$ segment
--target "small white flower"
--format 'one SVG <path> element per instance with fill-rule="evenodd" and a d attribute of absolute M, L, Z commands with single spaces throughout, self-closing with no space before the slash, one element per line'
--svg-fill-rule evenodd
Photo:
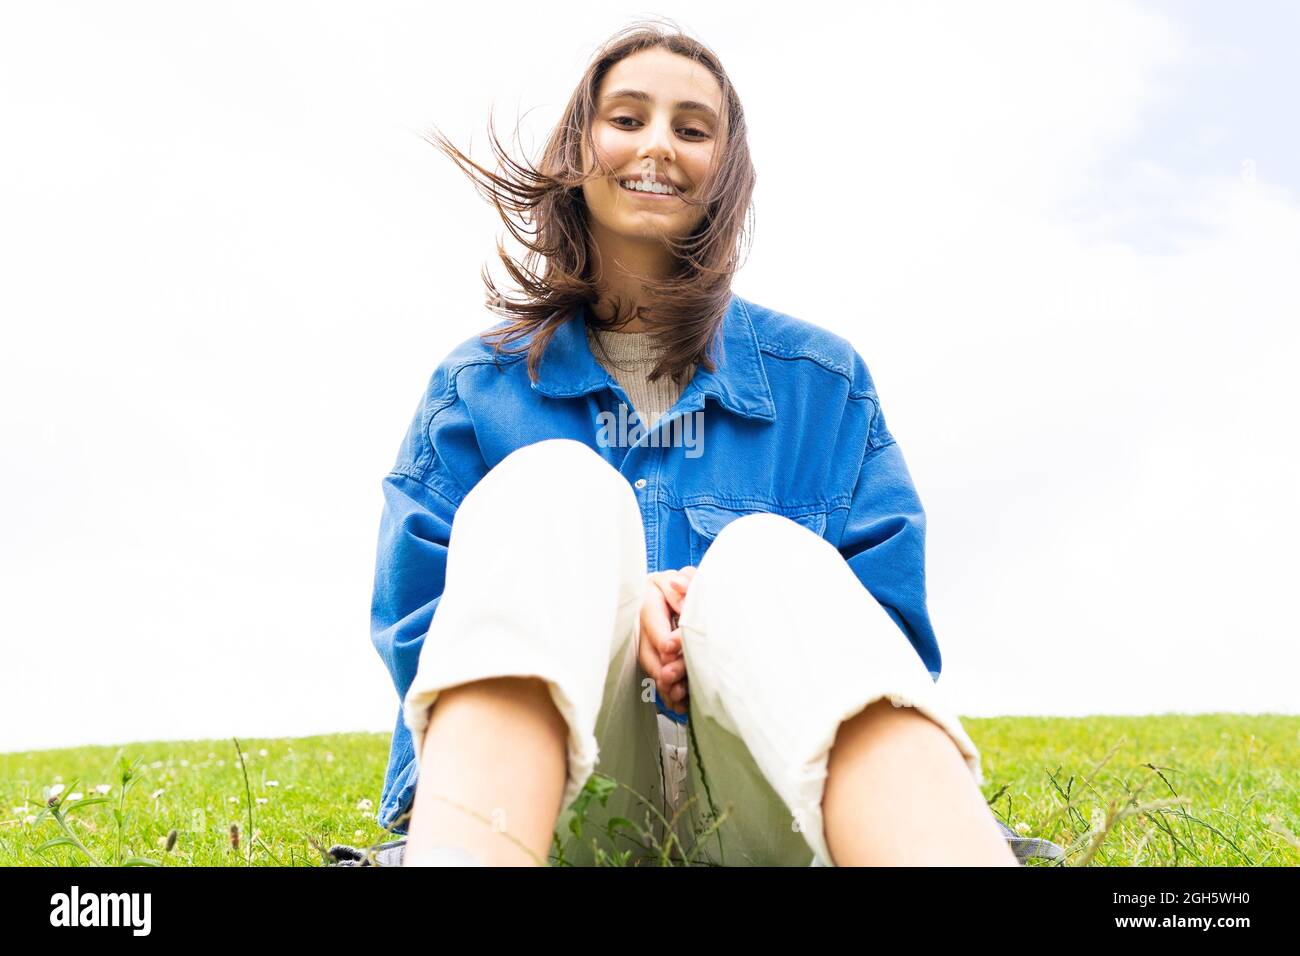
<path fill-rule="evenodd" d="M 279 785 L 278 781 L 274 780 L 266 780 L 266 787 L 278 787 Z"/>
<path fill-rule="evenodd" d="M 164 767 L 164 762 L 161 760 L 155 760 L 150 764 L 151 768 L 156 769 Z"/>
<path fill-rule="evenodd" d="M 71 801 L 79 800 L 83 798 L 83 792 L 73 792 L 68 795 L 67 799 Z"/>
<path fill-rule="evenodd" d="M 58 783 L 47 788 L 46 793 L 47 799 L 50 797 L 54 797 L 60 795 L 64 789 L 64 784 Z"/>
<path fill-rule="evenodd" d="M 207 756 L 207 759 L 212 760 L 210 759 L 215 759 L 215 753 L 209 752 Z"/>
<path fill-rule="evenodd" d="M 218 760 L 216 764 L 216 766 L 220 767 L 224 767 L 226 761 L 222 760 Z"/>
<path fill-rule="evenodd" d="M 259 754 L 262 756 L 267 756 L 268 754 L 268 750 L 264 748 L 263 748 L 259 750 Z"/>
<path fill-rule="evenodd" d="M 357 807 L 358 810 L 365 811 L 372 809 L 373 805 L 370 799 L 363 798 L 358 802 Z"/>
<path fill-rule="evenodd" d="M 1029 823 L 1022 821 L 1015 825 L 1014 829 L 1018 832 L 1023 834 L 1028 832 L 1030 829 Z"/>
<path fill-rule="evenodd" d="M 111 790 L 111 785 L 105 784 L 97 785 L 95 789 L 99 794 L 104 795 L 108 794 Z"/>
<path fill-rule="evenodd" d="M 14 807 L 12 808 L 12 812 L 16 815 L 21 816 L 27 813 L 29 809 L 28 805 L 24 804 L 25 805 Z"/>
<path fill-rule="evenodd" d="M 1092 810 L 1091 817 L 1091 822 L 1093 831 L 1098 832 L 1105 826 L 1106 813 L 1099 807 Z"/>
<path fill-rule="evenodd" d="M 268 802 L 268 798 L 263 797 L 256 799 L 257 804 L 264 804 Z"/>
<path fill-rule="evenodd" d="M 354 837 L 360 838 L 364 836 L 364 831 L 359 829 L 354 831 Z"/>
<path fill-rule="evenodd" d="M 159 788 L 151 794 L 150 799 L 156 800 L 163 795 L 164 791 L 165 792 L 163 788 Z"/>
<path fill-rule="evenodd" d="M 190 762 L 186 759 L 180 759 L 179 763 L 181 767 L 188 767 Z"/>
<path fill-rule="evenodd" d="M 325 754 L 325 758 L 327 762 L 333 762 L 334 756 L 332 753 L 327 751 Z"/>
<path fill-rule="evenodd" d="M 38 818 L 34 815 L 29 815 L 25 817 L 24 822 L 25 825 L 31 825 L 35 823 Z"/>
<path fill-rule="evenodd" d="M 228 802 L 237 803 L 239 799 L 239 798 L 234 796 L 232 796 L 228 798 Z"/>

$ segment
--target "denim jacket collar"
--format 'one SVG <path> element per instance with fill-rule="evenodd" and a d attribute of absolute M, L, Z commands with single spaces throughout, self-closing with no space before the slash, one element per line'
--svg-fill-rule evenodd
<path fill-rule="evenodd" d="M 733 293 L 721 328 L 722 355 L 718 355 L 716 337 L 710 351 L 718 368 L 712 373 L 699 366 L 681 396 L 682 410 L 703 408 L 703 395 L 711 395 L 725 407 L 739 416 L 776 422 L 775 404 L 761 360 L 753 323 L 745 304 Z M 588 307 L 584 305 L 553 334 L 539 367 L 538 380 L 530 387 L 548 397 L 573 397 L 589 393 L 615 384 L 615 379 L 595 358 L 588 343 L 585 326 Z"/>

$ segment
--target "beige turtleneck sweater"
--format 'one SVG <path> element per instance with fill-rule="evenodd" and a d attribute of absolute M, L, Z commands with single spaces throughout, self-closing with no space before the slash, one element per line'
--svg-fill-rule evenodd
<path fill-rule="evenodd" d="M 619 332 L 604 330 L 594 330 L 588 326 L 586 330 L 590 349 L 597 362 L 607 369 L 626 393 L 646 429 L 653 428 L 663 414 L 677 402 L 684 388 L 667 375 L 651 383 L 647 378 L 662 354 L 663 348 L 654 344 L 651 332 Z"/>

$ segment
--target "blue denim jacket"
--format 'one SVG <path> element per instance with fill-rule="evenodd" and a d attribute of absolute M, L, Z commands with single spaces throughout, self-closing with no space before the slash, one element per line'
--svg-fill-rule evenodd
<path fill-rule="evenodd" d="M 626 477 L 642 507 L 648 571 L 697 566 L 722 527 L 741 515 L 759 511 L 786 515 L 834 544 L 857 576 L 904 633 L 935 680 L 942 662 L 927 608 L 924 563 L 925 514 L 899 447 L 888 430 L 868 367 L 847 340 L 823 328 L 733 295 L 712 353 L 718 371 L 697 370 L 675 404 L 646 435 L 625 392 L 592 354 L 585 333 L 585 307 L 557 330 L 541 360 L 538 383 L 530 382 L 523 353 L 496 357 L 478 335 L 461 343 L 434 371 L 389 473 L 382 481 L 384 504 L 380 526 L 372 608 L 372 639 L 395 684 L 400 702 L 377 820 L 383 827 L 405 834 L 405 822 L 394 823 L 413 803 L 417 770 L 411 736 L 403 721 L 400 703 L 414 678 L 421 649 L 444 587 L 450 529 L 457 506 L 486 472 L 518 447 L 561 436 L 585 443 Z M 685 723 L 665 706 L 655 693 L 658 712 Z"/>

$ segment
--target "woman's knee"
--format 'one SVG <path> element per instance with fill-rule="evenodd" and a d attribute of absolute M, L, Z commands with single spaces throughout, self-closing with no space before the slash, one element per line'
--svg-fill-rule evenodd
<path fill-rule="evenodd" d="M 518 447 L 504 457 L 497 467 L 501 467 L 508 462 L 546 465 L 558 464 L 578 472 L 590 466 L 602 465 L 609 469 L 608 463 L 603 460 L 595 450 L 579 441 L 568 438 L 552 438 L 537 441 Z"/>
<path fill-rule="evenodd" d="M 732 520 L 719 531 L 700 563 L 701 571 L 711 555 L 713 564 L 744 562 L 747 574 L 767 575 L 775 581 L 787 576 L 783 569 L 792 565 L 803 568 L 811 561 L 825 560 L 828 542 L 796 521 L 782 515 L 766 512 L 755 512 Z"/>
<path fill-rule="evenodd" d="M 743 515 L 723 526 L 702 558 L 691 584 L 681 623 L 684 627 L 709 630 L 715 640 L 753 641 L 753 634 L 747 632 L 750 626 L 768 626 L 772 620 L 814 622 L 807 602 L 817 605 L 819 589 L 835 587 L 836 573 L 849 568 L 833 545 L 806 527 L 782 515 L 764 512 Z M 748 623 L 743 627 L 730 626 L 726 619 L 735 617 Z M 755 611 L 755 595 L 764 595 L 762 612 Z M 805 640 L 815 640 L 819 635 L 812 633 Z"/>
<path fill-rule="evenodd" d="M 465 500 L 496 494 L 507 495 L 514 506 L 531 501 L 553 508 L 571 505 L 588 509 L 605 505 L 621 497 L 630 498 L 635 506 L 635 496 L 624 478 L 592 448 L 574 439 L 554 438 L 526 444 L 509 453 L 470 491 Z"/>

